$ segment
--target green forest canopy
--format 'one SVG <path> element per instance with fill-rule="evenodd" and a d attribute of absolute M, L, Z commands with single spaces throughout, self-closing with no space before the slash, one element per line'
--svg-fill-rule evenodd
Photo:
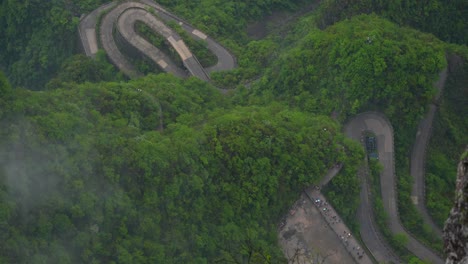
<path fill-rule="evenodd" d="M 281 99 L 291 100 L 292 104 L 301 104 L 303 108 L 312 112 L 329 113 L 336 111 L 346 117 L 368 108 L 380 109 L 391 118 L 398 117 L 407 123 L 413 123 L 425 113 L 425 108 L 436 93 L 433 84 L 438 77 L 438 73 L 446 66 L 445 54 L 442 43 L 431 35 L 421 33 L 411 29 L 399 27 L 386 20 L 373 15 L 361 15 L 338 23 L 324 30 L 313 29 L 301 39 L 297 45 L 284 53 L 265 74 L 259 86 L 259 90 L 270 90 Z"/>
<path fill-rule="evenodd" d="M 73 54 L 81 51 L 78 37 L 77 28 L 81 15 L 89 13 L 100 5 L 110 1 L 104 0 L 82 0 L 78 1 L 58 0 L 50 0 L 46 1 L 38 0 L 5 0 L 0 2 L 0 54 L 0 70 L 4 70 L 14 86 L 21 86 L 38 91 L 58 72 L 63 61 Z M 247 38 L 244 29 L 248 20 L 255 19 L 266 14 L 277 8 L 288 9 L 293 9 L 308 0 L 297 1 L 271 0 L 267 1 L 235 0 L 172 1 L 162 0 L 157 2 L 170 9 L 189 21 L 201 30 L 206 32 L 215 37 L 222 38 L 229 37 L 232 43 L 246 42 Z"/>
<path fill-rule="evenodd" d="M 428 0 L 424 1 L 406 0 L 391 1 L 381 0 L 323 0 L 321 7 L 322 11 L 318 15 L 318 24 L 322 28 L 332 24 L 345 18 L 349 18 L 356 15 L 363 14 L 375 13 L 401 26 L 408 26 L 426 32 L 431 33 L 443 40 L 451 43 L 468 44 L 468 6 L 468 2 L 464 0 L 453 0 L 449 1 L 439 0 Z"/>
<path fill-rule="evenodd" d="M 85 84 L 44 92 L 17 91 L 7 128 L 2 130 L 0 226 L 2 262 L 73 263 L 79 262 L 154 263 L 208 263 L 253 257 L 271 256 L 275 260 L 282 259 L 275 242 L 276 222 L 304 187 L 319 181 L 329 167 L 339 161 L 347 164 L 348 169 L 355 170 L 363 152 L 343 136 L 337 123 L 325 117 L 288 110 L 280 103 L 266 107 L 236 107 L 224 111 L 218 91 L 196 79 L 183 80 L 167 75 L 157 75 L 125 83 Z M 158 127 L 161 115 L 164 119 L 164 127 Z"/>
<path fill-rule="evenodd" d="M 384 111 L 395 124 L 405 129 L 415 125 L 435 93 L 432 84 L 445 64 L 447 45 L 431 35 L 396 25 L 376 15 L 353 15 L 373 11 L 402 25 L 413 25 L 410 19 L 419 19 L 415 27 L 439 35 L 441 27 L 460 29 L 464 16 L 459 11 L 439 28 L 433 28 L 427 19 L 431 19 L 414 4 L 399 16 L 398 8 L 374 6 L 351 1 L 340 15 L 333 14 L 336 2 L 324 0 L 318 12 L 292 25 L 291 35 L 255 41 L 248 40 L 244 29 L 250 19 L 257 19 L 275 9 L 294 9 L 299 4 L 294 1 L 220 1 L 159 1 L 201 29 L 227 43 L 239 57 L 240 69 L 217 75 L 215 80 L 224 86 L 241 87 L 231 96 L 223 96 L 212 86 L 195 79 L 180 80 L 165 74 L 126 82 L 106 60 L 101 52 L 94 61 L 81 55 L 70 56 L 77 51 L 76 28 L 79 16 L 98 6 L 102 1 L 80 1 L 77 5 L 63 0 L 44 1 L 32 0 L 20 2 L 9 0 L 0 3 L 0 46 L 0 65 L 16 89 L 11 89 L 7 79 L 0 75 L 0 207 L 0 262 L 15 263 L 101 263 L 175 262 L 208 263 L 220 261 L 280 262 L 284 260 L 276 244 L 276 223 L 304 187 L 317 182 L 328 168 L 337 162 L 345 163 L 343 173 L 332 181 L 328 194 L 348 221 L 352 219 L 358 205 L 358 182 L 355 171 L 363 156 L 363 149 L 340 134 L 340 125 L 329 117 L 334 112 L 340 121 L 360 111 L 371 109 Z M 442 5 L 431 5 L 432 12 L 457 8 L 459 0 Z M 443 122 L 461 122 L 448 107 Z M 249 83 L 251 89 L 243 89 L 239 82 L 259 78 L 259 83 Z M 443 39 L 463 43 L 452 30 Z M 449 199 L 444 194 L 435 194 L 434 199 Z M 20 86 L 43 91 L 37 92 L 16 88 Z M 345 17 L 349 19 L 324 28 Z M 446 170 L 445 162 L 436 169 Z"/>

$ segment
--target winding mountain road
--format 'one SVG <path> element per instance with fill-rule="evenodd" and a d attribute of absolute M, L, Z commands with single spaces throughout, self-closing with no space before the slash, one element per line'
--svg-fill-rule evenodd
<path fill-rule="evenodd" d="M 97 21 L 100 14 L 105 11 L 115 7 L 116 3 L 115 2 L 111 2 L 101 6 L 82 18 L 78 28 L 79 34 L 85 54 L 90 57 L 94 57 L 98 51 L 98 44 L 96 31 Z"/>
<path fill-rule="evenodd" d="M 101 44 L 111 62 L 119 68 L 128 77 L 133 78 L 141 76 L 129 59 L 129 54 L 120 47 L 122 41 L 150 59 L 162 69 L 179 77 L 187 77 L 192 75 L 206 81 L 210 80 L 209 73 L 214 71 L 229 70 L 236 67 L 236 61 L 233 55 L 221 45 L 202 32 L 196 29 L 183 20 L 172 14 L 151 0 L 143 0 L 128 2 L 112 2 L 102 6 L 90 13 L 81 20 L 79 27 L 79 32 L 85 53 L 94 58 Z M 389 229 L 395 234 L 401 233 L 406 234 L 409 239 L 407 248 L 421 259 L 436 263 L 443 263 L 442 259 L 407 233 L 401 223 L 398 215 L 395 174 L 394 169 L 394 155 L 393 132 L 391 124 L 382 114 L 374 112 L 368 112 L 357 115 L 345 127 L 345 134 L 349 137 L 362 143 L 362 131 L 372 131 L 376 135 L 380 160 L 384 168 L 381 177 L 381 185 L 383 205 L 389 216 L 390 224 Z M 361 191 L 361 203 L 358 213 L 363 241 L 377 260 L 383 262 L 401 263 L 400 259 L 394 254 L 387 243 L 380 234 L 373 218 L 369 187 L 367 181 L 366 170 L 362 169 L 360 173 L 362 182 Z M 411 161 L 411 175 L 416 178 L 413 190 L 413 200 L 423 214 L 424 218 L 434 229 L 438 230 L 432 222 L 426 211 L 424 201 L 424 155 L 427 143 L 430 136 L 430 129 L 436 107 L 432 104 L 428 115 L 421 123 L 413 150 Z M 195 39 L 205 41 L 208 49 L 218 58 L 216 65 L 204 69 L 177 33 L 164 23 L 171 21 L 177 23 Z M 135 32 L 134 26 L 137 21 L 145 23 L 157 34 L 161 34 L 177 52 L 181 58 L 186 69 L 182 69 L 175 64 L 172 59 Z M 341 167 L 338 167 L 323 184 L 326 184 Z M 438 83 L 439 91 L 445 80 Z M 116 39 L 115 35 L 119 35 L 122 39 Z"/>
<path fill-rule="evenodd" d="M 391 192 L 382 192 L 382 199 L 386 205 L 385 209 L 389 208 L 396 211 L 397 209 L 394 186 L 395 183 L 393 163 L 393 133 L 392 128 L 387 120 L 380 114 L 372 112 L 357 115 L 345 125 L 344 131 L 347 136 L 363 144 L 363 132 L 368 131 L 373 131 L 377 139 L 379 154 L 379 158 L 383 165 L 385 175 L 381 174 L 381 180 L 382 190 L 388 190 Z M 390 261 L 396 263 L 402 263 L 398 256 L 392 251 L 390 245 L 383 238 L 375 222 L 372 204 L 370 200 L 370 193 L 366 168 L 361 168 L 359 173 L 361 180 L 361 193 L 360 191 L 361 203 L 358 212 L 360 227 L 360 232 L 364 242 L 375 258 L 380 262 L 385 262 Z"/>
<path fill-rule="evenodd" d="M 345 134 L 349 137 L 361 143 L 363 131 L 371 131 L 376 135 L 379 159 L 384 168 L 380 178 L 383 206 L 389 217 L 389 228 L 393 234 L 405 234 L 408 238 L 407 248 L 420 259 L 428 261 L 432 263 L 445 263 L 442 259 L 431 250 L 427 248 L 412 236 L 406 232 L 401 223 L 398 214 L 395 173 L 394 168 L 394 154 L 393 131 L 391 124 L 382 114 L 374 112 L 369 112 L 356 115 L 345 127 Z M 372 215 L 372 207 L 368 201 L 369 193 L 366 183 L 361 190 L 361 196 L 362 202 L 359 211 L 359 218 L 361 225 L 363 240 L 371 251 L 375 257 L 379 257 L 378 261 L 388 261 L 389 257 L 393 262 L 401 262 L 393 258 L 388 246 L 385 242 L 378 239 L 379 235 L 376 232 L 376 228 L 369 216 Z"/>
<path fill-rule="evenodd" d="M 412 200 L 418 210 L 421 214 L 425 223 L 431 227 L 434 232 L 438 237 L 442 238 L 442 231 L 434 222 L 428 213 L 425 202 L 425 163 L 427 147 L 431 134 L 433 121 L 437 107 L 433 102 L 429 107 L 429 109 L 424 119 L 420 122 L 411 155 L 410 166 L 410 173 L 414 180 L 412 191 Z M 447 77 L 447 73 L 448 69 L 446 68 L 439 74 L 439 78 L 435 85 L 438 91 L 438 93 L 435 99 L 437 101 L 442 93 Z"/>
<path fill-rule="evenodd" d="M 128 58 L 134 56 L 121 47 L 123 41 L 151 60 L 162 69 L 179 77 L 187 77 L 192 75 L 202 80 L 210 81 L 209 73 L 214 71 L 229 70 L 237 66 L 235 57 L 224 47 L 202 32 L 194 28 L 183 20 L 172 14 L 151 0 L 142 0 L 138 2 L 134 1 L 119 3 L 113 2 L 100 7 L 80 20 L 79 31 L 85 53 L 89 56 L 95 57 L 100 43 L 113 64 L 117 66 L 128 77 L 133 78 L 141 76 Z M 191 52 L 182 39 L 177 33 L 164 23 L 170 21 L 178 23 L 193 39 L 205 41 L 208 49 L 217 57 L 217 63 L 213 66 L 205 69 Z M 157 34 L 161 34 L 176 51 L 182 60 L 185 70 L 179 67 L 166 55 L 136 33 L 134 28 L 137 21 L 143 22 Z M 101 24 L 96 24 L 101 18 Z M 117 34 L 121 39 L 116 39 Z"/>

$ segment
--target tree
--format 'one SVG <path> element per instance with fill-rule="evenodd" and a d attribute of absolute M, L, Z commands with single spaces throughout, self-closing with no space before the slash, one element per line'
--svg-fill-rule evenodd
<path fill-rule="evenodd" d="M 3 72 L 0 71 L 0 119 L 2 118 L 5 113 L 9 111 L 9 104 L 8 104 L 11 99 L 12 93 L 12 89 L 6 77 Z"/>
<path fill-rule="evenodd" d="M 396 248 L 402 249 L 406 248 L 407 244 L 409 240 L 405 233 L 398 233 L 394 235 L 393 238 L 395 245 Z"/>
<path fill-rule="evenodd" d="M 401 29 L 396 25 L 375 15 L 359 15 L 345 21 L 339 22 L 322 31 L 312 28 L 267 70 L 266 75 L 256 88 L 258 92 L 271 91 L 280 99 L 291 101 L 296 97 L 308 95 L 315 98 L 317 106 L 308 108 L 323 114 L 341 113 L 343 119 L 353 113 L 367 109 L 380 109 L 392 120 L 404 121 L 409 124 L 414 124 L 423 113 L 426 106 L 436 93 L 432 83 L 438 78 L 438 73 L 447 65 L 442 43 L 432 36 L 424 34 L 405 28 Z"/>

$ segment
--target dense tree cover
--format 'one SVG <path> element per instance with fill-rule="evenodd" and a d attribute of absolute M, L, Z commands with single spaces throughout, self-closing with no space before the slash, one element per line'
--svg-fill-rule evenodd
<path fill-rule="evenodd" d="M 9 102 L 10 98 L 12 95 L 12 89 L 9 83 L 4 74 L 0 70 L 0 118 L 2 118 L 5 112 L 9 110 L 9 106 L 6 104 Z"/>
<path fill-rule="evenodd" d="M 399 117 L 407 123 L 413 123 L 423 114 L 427 104 L 436 92 L 433 86 L 439 72 L 446 64 L 444 52 L 440 41 L 431 36 L 409 29 L 399 27 L 374 15 L 361 15 L 338 23 L 323 31 L 312 29 L 300 42 L 297 46 L 284 53 L 262 79 L 259 90 L 271 90 L 281 98 L 285 98 L 295 105 L 300 105 L 307 110 L 314 112 L 330 113 L 334 111 L 345 117 L 364 109 L 375 108 L 384 111 L 390 119 Z"/>
<path fill-rule="evenodd" d="M 46 1 L 36 0 L 1 0 L 0 5 L 0 55 L 0 69 L 3 69 L 14 86 L 22 86 L 33 89 L 41 89 L 55 75 L 63 61 L 80 50 L 77 28 L 80 16 L 91 11 L 108 0 L 91 0 L 79 1 L 57 0 Z M 222 36 L 230 39 L 227 44 L 237 50 L 241 50 L 236 43 L 246 41 L 247 37 L 243 30 L 248 20 L 257 19 L 277 8 L 284 8 L 293 9 L 308 0 L 296 1 L 291 0 L 285 1 L 274 0 L 264 1 L 240 1 L 234 0 L 226 1 L 214 0 L 192 1 L 163 1 L 156 1 L 182 17 L 188 20 L 202 30 L 214 36 Z"/>
<path fill-rule="evenodd" d="M 99 50 L 94 59 L 88 57 L 83 54 L 78 54 L 68 58 L 62 63 L 61 68 L 57 75 L 46 84 L 46 89 L 52 89 L 61 87 L 62 83 L 73 83 L 96 82 L 107 81 L 124 80 L 123 74 L 117 71 L 117 70 L 113 65 L 108 62 L 105 53 L 101 50 Z"/>
<path fill-rule="evenodd" d="M 49 1 L 33 0 L 2 0 L 0 4 L 0 48 L 0 67 L 3 67 L 13 85 L 19 85 L 31 88 L 40 89 L 53 75 L 65 59 L 69 57 L 76 48 L 78 41 L 77 27 L 80 15 L 93 9 L 106 1 L 102 0 L 69 1 L 65 0 L 53 0 Z"/>
<path fill-rule="evenodd" d="M 448 215 L 453 203 L 453 198 L 455 187 L 457 161 L 464 150 L 468 141 L 468 121 L 465 117 L 464 113 L 468 113 L 468 67 L 466 63 L 463 66 L 453 67 L 452 72 L 449 78 L 439 105 L 438 111 L 435 118 L 433 132 L 428 151 L 426 164 L 427 204 L 429 212 L 434 218 L 435 222 L 442 227 Z"/>
<path fill-rule="evenodd" d="M 268 38 L 266 39 L 251 41 L 246 45 L 241 54 L 237 57 L 238 61 L 239 67 L 230 71 L 212 73 L 212 78 L 218 86 L 228 88 L 236 88 L 242 83 L 247 84 L 260 77 L 268 67 L 271 62 L 275 60 L 279 52 L 279 44 L 272 38 Z"/>
<path fill-rule="evenodd" d="M 321 27 L 325 27 L 343 19 L 351 17 L 358 14 L 374 12 L 400 25 L 406 25 L 418 29 L 422 31 L 431 33 L 443 40 L 450 42 L 462 44 L 468 44 L 468 2 L 464 0 L 454 0 L 450 1 L 436 0 L 419 1 L 411 0 L 386 1 L 382 0 L 326 0 L 322 2 L 320 13 L 318 13 L 317 20 Z"/>
<path fill-rule="evenodd" d="M 395 129 L 395 152 L 400 212 L 405 226 L 420 237 L 423 242 L 440 250 L 441 243 L 423 223 L 422 219 L 413 206 L 410 199 L 412 180 L 409 174 L 408 157 L 419 120 L 424 114 L 436 91 L 433 84 L 441 70 L 446 66 L 445 51 L 446 46 L 432 36 L 406 28 L 401 28 L 374 15 L 361 15 L 335 24 L 324 30 L 308 29 L 308 33 L 304 34 L 304 22 L 312 22 L 307 19 L 301 22 L 293 32 L 292 39 L 300 39 L 294 47 L 280 55 L 278 59 L 254 88 L 261 101 L 266 102 L 270 100 L 285 100 L 291 105 L 306 111 L 327 114 L 334 113 L 343 118 L 358 112 L 370 109 L 382 111 L 388 116 Z"/>
<path fill-rule="evenodd" d="M 442 152 L 445 157 L 436 161 L 431 153 L 441 152 L 439 150 L 433 151 L 431 147 L 427 156 L 427 169 L 429 173 L 426 176 L 426 200 L 431 214 L 436 217 L 436 221 L 443 222 L 444 214 L 446 218 L 448 207 L 452 202 L 453 186 L 452 181 L 454 167 L 450 168 L 447 163 L 455 165 L 466 141 L 463 141 L 464 136 L 462 131 L 466 130 L 466 123 L 458 116 L 465 111 L 463 107 L 463 101 L 460 95 L 466 93 L 464 83 L 465 83 L 466 73 L 457 73 L 452 70 L 453 66 L 449 67 L 449 78 L 445 88 L 441 105 L 446 105 L 444 108 L 452 110 L 446 111 L 442 106 L 436 116 L 445 111 L 443 123 L 439 116 L 435 121 L 435 136 L 432 140 L 433 144 L 441 145 L 440 142 L 447 142 L 438 149 L 446 149 Z M 408 230 L 418 237 L 418 239 L 427 245 L 439 250 L 442 246 L 442 242 L 433 232 L 430 226 L 426 225 L 420 215 L 411 201 L 411 194 L 413 181 L 412 177 L 409 173 L 409 159 L 413 141 L 417 132 L 417 126 L 411 126 L 396 122 L 392 122 L 395 130 L 395 143 L 396 173 L 398 177 L 398 192 L 399 210 L 402 222 Z M 462 57 L 458 57 L 457 61 L 463 61 Z M 436 207 L 438 212 L 433 212 Z M 446 98 L 445 94 L 451 95 Z M 438 175 L 432 174 L 436 171 Z M 462 49 L 461 54 L 465 54 Z M 463 55 L 465 61 L 467 57 Z M 447 108 L 447 104 L 452 107 Z"/>
<path fill-rule="evenodd" d="M 0 74 L 0 164 L 0 262 L 65 263 L 152 263 L 263 262 L 283 260 L 276 246 L 275 224 L 305 185 L 318 182 L 326 170 L 338 162 L 344 163 L 343 170 L 325 191 L 331 202 L 355 231 L 358 227 L 353 219 L 358 203 L 359 182 L 355 172 L 362 159 L 362 148 L 343 138 L 336 122 L 318 114 L 338 116 L 340 120 L 360 111 L 371 109 L 384 111 L 390 118 L 395 128 L 396 167 L 399 178 L 399 204 L 403 222 L 430 244 L 436 244 L 409 200 L 411 185 L 407 158 L 415 133 L 416 124 L 434 94 L 432 83 L 445 65 L 444 45 L 432 36 L 395 25 L 374 15 L 357 16 L 320 31 L 313 25 L 318 20 L 321 27 L 355 14 L 374 11 L 402 25 L 412 25 L 454 42 L 462 42 L 466 34 L 453 34 L 466 29 L 462 8 L 453 13 L 453 22 L 446 16 L 432 16 L 433 12 L 443 10 L 442 15 L 464 3 L 453 1 L 442 6 L 434 0 L 429 7 L 398 0 L 408 13 L 400 14 L 397 2 L 371 1 L 347 1 L 339 15 L 329 8 L 341 1 L 324 1 L 317 15 L 300 21 L 289 35 L 248 42 L 243 29 L 249 19 L 256 19 L 276 8 L 293 8 L 304 1 L 212 1 L 158 1 L 208 34 L 219 37 L 238 55 L 239 69 L 213 75 L 214 82 L 224 87 L 239 88 L 230 101 L 222 96 L 212 87 L 193 78 L 182 81 L 168 75 L 152 76 L 128 82 L 88 83 L 123 79 L 100 52 L 94 61 L 80 55 L 69 57 L 76 49 L 76 27 L 80 13 L 90 11 L 104 1 L 27 1 L 3 0 L 0 5 L 0 48 L 0 62 L 13 84 L 39 90 L 47 83 L 45 92 L 13 91 L 5 78 Z M 463 108 L 450 108 L 451 102 L 463 103 L 454 93 L 442 108 L 448 109 L 439 118 L 448 141 L 455 137 L 457 142 L 467 141 L 461 132 L 467 129 L 458 113 L 467 111 Z M 428 159 L 435 159 L 429 174 L 447 173 L 454 150 L 432 149 Z M 445 182 L 440 192 L 428 192 L 432 201 L 447 198 L 451 176 L 442 179 L 428 176 L 435 183 Z M 258 79 L 259 83 L 248 83 L 249 90 L 238 84 Z M 401 236 L 390 240 L 397 243 L 404 240 Z M 444 22 L 434 27 L 435 20 Z M 437 34 L 449 28 L 445 35 Z"/>
<path fill-rule="evenodd" d="M 1 133 L 0 168 L 0 254 L 2 262 L 15 263 L 103 263 L 206 263 L 235 261 L 254 263 L 279 262 L 283 258 L 276 245 L 276 223 L 304 187 L 319 181 L 329 167 L 338 162 L 346 163 L 349 170 L 356 170 L 356 157 L 362 157 L 356 144 L 344 138 L 337 123 L 328 118 L 286 109 L 283 104 L 275 104 L 265 107 L 230 107 L 218 91 L 197 79 L 180 80 L 167 74 L 147 77 L 125 83 L 74 84 L 65 82 L 62 88 L 41 92 L 34 92 L 18 89 L 14 94 L 12 114 L 4 118 Z"/>
<path fill-rule="evenodd" d="M 359 145 L 355 145 L 356 149 L 354 151 L 360 155 L 354 154 L 352 162 L 344 165 L 338 175 L 336 175 L 322 191 L 326 196 L 331 205 L 336 209 L 340 216 L 347 224 L 354 234 L 359 234 L 359 224 L 357 220 L 356 213 L 360 203 L 360 183 L 358 172 L 356 169 L 356 165 L 362 165 L 364 153 L 363 149 Z M 351 164 L 355 165 L 350 166 Z"/>
<path fill-rule="evenodd" d="M 289 0 L 260 0 L 256 1 L 248 0 L 201 0 L 197 1 L 175 0 L 160 0 L 159 3 L 187 19 L 203 31 L 207 31 L 212 35 L 218 37 L 222 36 L 232 39 L 247 39 L 244 30 L 248 20 L 258 19 L 276 9 L 287 9 L 291 10 L 297 8 L 303 3 L 312 2 L 311 0 L 301 0 L 297 1 Z"/>

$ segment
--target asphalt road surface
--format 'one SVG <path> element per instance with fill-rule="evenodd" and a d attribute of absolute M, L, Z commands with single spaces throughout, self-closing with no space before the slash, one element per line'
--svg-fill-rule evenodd
<path fill-rule="evenodd" d="M 321 210 L 314 201 L 308 198 L 304 191 L 298 201 L 293 204 L 289 211 L 281 221 L 278 232 L 278 241 L 286 258 L 288 259 L 288 264 L 320 263 L 325 264 L 345 264 L 356 263 L 340 237 L 330 226 L 326 219 L 320 211 Z M 360 249 L 353 245 L 355 255 Z M 363 264 L 369 264 L 372 262 L 359 262 Z M 342 230 L 341 235 L 344 235 Z"/>
<path fill-rule="evenodd" d="M 208 73 L 221 70 L 230 70 L 236 66 L 235 58 L 225 48 L 202 32 L 192 27 L 185 21 L 172 14 L 151 0 L 143 0 L 139 2 L 110 3 L 100 7 L 82 19 L 79 26 L 79 32 L 85 53 L 89 56 L 94 57 L 99 49 L 98 39 L 112 62 L 116 66 L 129 77 L 133 78 L 141 75 L 117 46 L 113 33 L 116 23 L 124 38 L 141 52 L 153 60 L 163 69 L 177 76 L 186 77 L 185 72 L 177 67 L 171 60 L 156 47 L 152 47 L 149 43 L 134 32 L 133 27 L 136 20 L 144 22 L 156 32 L 164 36 L 175 49 L 181 57 L 187 70 L 193 75 L 205 81 L 209 80 Z M 394 233 L 404 233 L 409 237 L 408 249 L 421 259 L 427 260 L 433 263 L 444 263 L 442 259 L 415 239 L 404 230 L 399 219 L 396 201 L 396 187 L 394 168 L 393 130 L 389 122 L 383 115 L 378 113 L 369 112 L 358 115 L 345 126 L 345 134 L 361 143 L 362 131 L 371 131 L 375 133 L 377 140 L 378 155 L 384 169 L 381 175 L 382 199 L 390 221 L 390 230 Z M 358 212 L 361 229 L 361 236 L 369 249 L 378 261 L 391 261 L 397 263 L 401 262 L 391 250 L 378 232 L 372 217 L 372 209 L 369 199 L 369 192 L 364 169 L 362 170 L 361 205 Z M 424 156 L 416 153 L 424 153 L 430 133 L 430 128 L 436 107 L 432 105 L 427 117 L 421 123 L 414 148 L 411 163 L 411 173 L 415 178 L 415 186 L 413 190 L 413 200 L 424 215 L 424 219 L 430 223 L 432 222 L 426 211 L 424 204 Z M 206 69 L 201 66 L 196 58 L 185 45 L 178 34 L 164 25 L 163 21 L 174 21 L 180 25 L 194 38 L 206 41 L 208 47 L 218 58 L 217 64 Z M 100 27 L 100 36 L 97 36 L 97 22 L 99 14 L 106 10 L 110 10 L 102 19 Z M 147 11 L 147 7 L 153 7 L 158 17 L 153 16 Z M 327 182 L 332 178 L 327 176 Z"/>
<path fill-rule="evenodd" d="M 110 9 L 114 7 L 116 3 L 112 2 L 107 4 L 103 5 L 96 9 L 92 12 L 81 19 L 79 26 L 79 33 L 83 48 L 86 55 L 90 57 L 94 57 L 98 50 L 98 46 L 97 37 L 96 33 L 97 19 L 100 13 Z"/>
<path fill-rule="evenodd" d="M 371 264 L 372 262 L 371 258 L 369 257 L 356 239 L 351 235 L 351 231 L 344 223 L 332 206 L 328 204 L 326 199 L 319 190 L 312 188 L 308 188 L 305 192 L 309 199 L 310 198 L 326 221 L 328 225 L 335 233 L 339 237 L 340 241 L 357 264 L 358 263 L 367 264 Z"/>
<path fill-rule="evenodd" d="M 423 218 L 425 223 L 429 225 L 438 237 L 442 238 L 442 231 L 434 222 L 427 212 L 425 201 L 425 163 L 427 146 L 431 135 L 432 125 L 437 107 L 435 104 L 431 104 L 425 118 L 420 122 L 412 151 L 410 163 L 410 173 L 414 180 L 412 191 L 412 199 Z M 435 85 L 438 90 L 438 94 L 436 98 L 437 101 L 444 87 L 447 76 L 447 68 L 440 73 L 439 78 Z"/>
<path fill-rule="evenodd" d="M 162 7 L 153 1 L 149 0 L 141 0 L 141 2 L 147 4 L 157 10 L 159 17 L 166 21 L 172 21 L 177 23 L 190 35 L 196 39 L 205 41 L 209 50 L 217 57 L 217 62 L 214 66 L 206 68 L 206 71 L 210 73 L 214 71 L 219 71 L 230 70 L 236 67 L 236 59 L 228 50 L 213 39 L 204 33 L 196 29 L 184 20 L 167 11 Z"/>
<path fill-rule="evenodd" d="M 120 50 L 117 45 L 114 39 L 113 33 L 114 29 L 114 25 L 121 13 L 129 7 L 128 2 L 117 6 L 107 13 L 103 18 L 101 22 L 100 29 L 100 40 L 104 50 L 106 51 L 107 55 L 114 65 L 120 69 L 124 74 L 131 78 L 137 77 L 141 75 L 136 69 L 133 65 Z"/>
<path fill-rule="evenodd" d="M 236 61 L 234 56 L 226 49 L 221 45 L 202 32 L 194 28 L 185 21 L 172 14 L 151 0 L 143 0 L 140 2 L 124 2 L 119 4 L 114 2 L 104 5 L 100 7 L 81 19 L 79 27 L 79 31 L 84 50 L 87 55 L 94 57 L 98 50 L 99 45 L 98 38 L 100 39 L 100 43 L 107 54 L 112 63 L 118 67 L 123 73 L 131 78 L 137 77 L 141 75 L 118 47 L 114 38 L 114 32 L 116 26 L 123 38 L 133 46 L 140 52 L 152 60 L 164 70 L 177 76 L 184 77 L 191 75 L 195 76 L 205 81 L 209 81 L 209 73 L 213 71 L 230 70 L 236 67 Z M 194 38 L 198 40 L 202 40 L 207 43 L 207 47 L 217 58 L 217 63 L 213 66 L 205 69 L 200 64 L 198 60 L 187 47 L 179 35 L 173 30 L 163 23 L 169 21 L 176 22 Z M 155 33 L 163 35 L 171 46 L 172 45 L 182 59 L 183 63 L 189 74 L 175 65 L 168 56 L 164 54 L 156 47 L 154 47 L 143 38 L 139 36 L 135 33 L 133 25 L 137 20 L 143 22 L 153 29 Z M 100 13 L 104 11 L 109 11 L 103 16 L 99 30 L 101 36 L 97 36 L 97 21 Z M 152 9 L 157 16 L 148 11 Z"/>
<path fill-rule="evenodd" d="M 171 37 L 171 31 L 157 18 L 146 10 L 139 8 L 135 8 L 136 6 L 143 7 L 145 5 L 131 3 L 132 9 L 129 5 L 121 14 L 118 19 L 117 29 L 124 39 L 132 46 L 140 52 L 147 55 L 154 63 L 160 66 L 160 68 L 167 72 L 170 72 L 179 77 L 186 77 L 187 75 L 185 71 L 177 66 L 173 61 L 173 60 L 156 47 L 151 44 L 144 38 L 138 35 L 135 29 L 135 22 L 140 21 L 148 25 L 164 37 L 167 38 Z"/>
<path fill-rule="evenodd" d="M 384 168 L 380 178 L 382 195 L 383 206 L 389 217 L 389 228 L 393 234 L 405 234 L 408 238 L 407 248 L 420 259 L 429 261 L 432 263 L 445 263 L 442 259 L 431 250 L 427 248 L 405 231 L 401 223 L 398 215 L 395 172 L 394 171 L 394 155 L 393 130 L 390 123 L 382 114 L 374 112 L 366 112 L 358 115 L 349 122 L 345 127 L 345 134 L 349 137 L 359 142 L 362 142 L 362 133 L 365 131 L 372 131 L 376 136 L 379 159 Z M 367 184 L 363 184 L 361 191 L 361 199 L 363 199 L 359 211 L 359 218 L 361 225 L 363 240 L 371 251 L 375 257 L 380 256 L 378 261 L 388 261 L 385 256 L 393 255 L 382 240 L 376 238 L 380 237 L 369 216 L 372 215 L 372 208 L 368 200 L 369 195 L 367 187 Z"/>

